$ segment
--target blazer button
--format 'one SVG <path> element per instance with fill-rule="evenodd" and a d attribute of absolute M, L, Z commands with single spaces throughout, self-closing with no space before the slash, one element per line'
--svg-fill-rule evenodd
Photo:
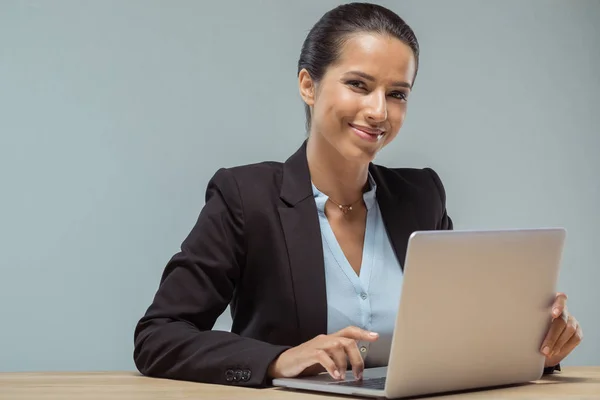
<path fill-rule="evenodd" d="M 234 376 L 234 380 L 235 382 L 239 382 L 242 378 L 242 370 L 238 370 L 240 369 L 236 370 Z"/>
<path fill-rule="evenodd" d="M 234 371 L 230 369 L 225 372 L 225 377 L 227 382 L 232 382 L 234 379 Z"/>
<path fill-rule="evenodd" d="M 242 381 L 246 382 L 250 380 L 251 375 L 251 371 L 249 370 L 243 370 L 242 373 Z"/>

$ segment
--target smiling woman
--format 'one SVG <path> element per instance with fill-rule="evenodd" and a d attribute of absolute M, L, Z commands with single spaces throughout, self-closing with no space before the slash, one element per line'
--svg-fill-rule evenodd
<path fill-rule="evenodd" d="M 224 384 L 267 386 L 272 378 L 314 374 L 325 370 L 336 379 L 343 377 L 349 365 L 358 379 L 366 367 L 385 366 L 402 284 L 402 271 L 409 235 L 418 230 L 448 230 L 454 227 L 445 207 L 446 193 L 438 175 L 432 169 L 388 168 L 373 163 L 377 153 L 397 136 L 404 122 L 419 63 L 419 46 L 413 31 L 398 15 L 383 7 L 371 4 L 355 3 L 339 6 L 324 15 L 312 28 L 303 45 L 298 66 L 298 87 L 306 108 L 308 138 L 285 163 L 267 162 L 218 170 L 208 185 L 205 205 L 192 231 L 166 266 L 155 299 L 136 327 L 134 360 L 142 373 L 152 376 Z M 579 343 L 582 329 L 566 311 L 563 295 L 557 297 L 555 323 L 543 345 L 549 366 L 553 367 Z M 212 331 L 216 319 L 231 304 L 233 323 L 232 332 Z"/>

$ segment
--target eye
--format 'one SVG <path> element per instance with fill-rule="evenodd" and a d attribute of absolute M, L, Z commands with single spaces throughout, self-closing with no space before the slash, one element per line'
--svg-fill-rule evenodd
<path fill-rule="evenodd" d="M 351 80 L 346 82 L 348 85 L 359 89 L 365 89 L 365 87 L 364 83 L 358 80 Z"/>
<path fill-rule="evenodd" d="M 390 97 L 391 96 L 396 99 L 398 99 L 404 101 L 408 98 L 407 97 L 406 93 L 398 91 L 396 91 L 391 93 L 390 92 Z"/>

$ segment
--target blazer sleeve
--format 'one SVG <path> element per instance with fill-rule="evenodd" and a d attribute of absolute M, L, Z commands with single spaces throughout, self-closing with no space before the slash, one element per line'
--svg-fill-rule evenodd
<path fill-rule="evenodd" d="M 453 230 L 453 223 L 447 212 L 446 205 L 446 195 L 444 187 L 438 174 L 434 170 L 430 168 L 425 168 L 430 174 L 439 194 L 441 203 L 441 217 L 435 229 L 442 230 Z"/>
<path fill-rule="evenodd" d="M 241 200 L 237 184 L 230 170 L 220 169 L 209 181 L 206 193 L 206 202 L 193 229 L 182 244 L 180 252 L 173 256 L 164 269 L 159 286 L 152 303 L 136 326 L 134 334 L 134 359 L 136 366 L 141 373 L 148 376 L 209 383 L 245 386 L 264 386 L 268 384 L 267 369 L 271 362 L 288 347 L 273 345 L 229 332 L 212 330 L 216 320 L 225 309 L 231 300 L 245 261 L 244 218 Z"/>

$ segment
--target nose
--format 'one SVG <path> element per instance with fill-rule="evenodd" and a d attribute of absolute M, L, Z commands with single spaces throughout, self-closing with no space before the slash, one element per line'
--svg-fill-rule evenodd
<path fill-rule="evenodd" d="M 387 119 L 387 105 L 385 93 L 381 93 L 378 91 L 374 91 L 368 96 L 368 100 L 367 106 L 365 112 L 366 119 L 370 122 L 375 124 L 383 122 Z"/>

